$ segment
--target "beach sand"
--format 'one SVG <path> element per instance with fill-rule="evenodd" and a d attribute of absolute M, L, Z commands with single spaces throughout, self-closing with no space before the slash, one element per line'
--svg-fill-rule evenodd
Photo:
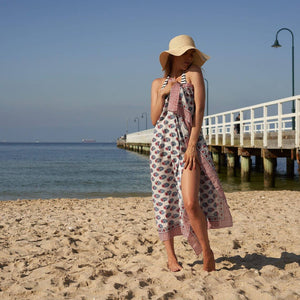
<path fill-rule="evenodd" d="M 255 191 L 226 193 L 233 217 L 234 227 L 209 231 L 212 247 L 215 254 L 217 271 L 209 273 L 202 270 L 202 258 L 196 256 L 184 237 L 174 238 L 179 260 L 183 266 L 183 270 L 176 273 L 168 272 L 163 244 L 159 241 L 156 229 L 151 198 L 141 198 L 69 199 L 1 201 L 0 234 L 0 299 L 223 299 L 300 299 L 300 192 L 284 191 Z"/>

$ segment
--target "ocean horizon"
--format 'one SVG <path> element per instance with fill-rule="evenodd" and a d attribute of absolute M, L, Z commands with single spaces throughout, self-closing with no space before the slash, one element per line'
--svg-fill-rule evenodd
<path fill-rule="evenodd" d="M 75 142 L 5 142 L 0 144 L 0 200 L 35 199 L 66 198 L 97 198 L 108 197 L 151 196 L 151 188 L 149 162 L 148 156 L 118 148 L 115 142 L 93 142 L 89 143 Z M 241 182 L 239 174 L 235 177 L 228 177 L 225 168 L 221 169 L 219 176 L 225 192 L 256 190 L 264 190 L 263 181 L 263 173 L 257 172 L 253 168 L 250 182 Z M 300 190 L 298 176 L 295 163 L 295 176 L 292 180 L 285 176 L 285 159 L 278 159 L 276 180 L 275 181 L 276 187 L 268 190 Z"/>

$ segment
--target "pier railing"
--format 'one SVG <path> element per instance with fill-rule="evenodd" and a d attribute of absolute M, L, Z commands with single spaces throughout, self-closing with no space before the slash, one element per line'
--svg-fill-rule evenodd
<path fill-rule="evenodd" d="M 127 134 L 126 139 L 126 143 L 146 144 L 150 144 L 153 136 L 153 129 L 149 129 L 147 130 L 141 131 L 129 134 Z"/>
<path fill-rule="evenodd" d="M 204 118 L 203 125 L 203 132 L 206 136 L 207 141 L 209 145 L 217 145 L 247 147 L 254 147 L 276 149 L 284 148 L 287 149 L 300 148 L 300 95 L 285 98 L 260 104 L 211 115 Z M 292 104 L 294 100 L 295 112 L 292 112 Z M 239 114 L 240 120 L 236 119 Z"/>
<path fill-rule="evenodd" d="M 287 176 L 291 177 L 294 176 L 294 161 L 297 160 L 299 168 L 298 169 L 300 176 L 300 95 L 290 97 L 220 113 L 205 117 L 203 121 L 202 130 L 212 155 L 217 170 L 220 170 L 221 165 L 225 165 L 226 159 L 227 174 L 231 176 L 236 174 L 236 168 L 240 165 L 240 172 L 242 181 L 249 181 L 251 170 L 251 156 L 255 156 L 256 160 L 256 168 L 261 169 L 263 164 L 264 176 L 264 183 L 265 187 L 275 187 L 275 166 L 277 157 L 286 157 Z M 119 147 L 147 154 L 150 152 L 150 146 L 153 134 L 153 129 L 127 134 L 126 140 L 119 139 Z"/>

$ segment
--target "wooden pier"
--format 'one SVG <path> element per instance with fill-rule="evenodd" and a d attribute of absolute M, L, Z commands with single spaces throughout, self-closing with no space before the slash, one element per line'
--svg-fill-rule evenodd
<path fill-rule="evenodd" d="M 298 174 L 300 171 L 300 95 L 292 97 L 286 98 L 255 105 L 204 117 L 202 130 L 205 137 L 217 170 L 220 170 L 221 165 L 227 165 L 227 172 L 229 176 L 235 176 L 237 167 L 241 169 L 241 181 L 251 181 L 251 157 L 255 157 L 255 169 L 264 171 L 264 183 L 265 187 L 275 187 L 275 176 L 277 157 L 286 157 L 286 164 L 287 176 L 294 177 L 294 161 L 297 160 L 298 164 Z M 128 134 L 125 139 L 118 139 L 117 145 L 123 148 L 145 154 L 149 155 L 153 129 Z M 295 107 L 295 112 L 291 112 L 292 102 L 294 101 Z"/>

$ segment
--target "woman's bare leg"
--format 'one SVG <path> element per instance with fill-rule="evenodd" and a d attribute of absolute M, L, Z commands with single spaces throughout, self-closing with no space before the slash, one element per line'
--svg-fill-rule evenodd
<path fill-rule="evenodd" d="M 200 169 L 197 164 L 196 170 L 192 170 L 186 169 L 183 171 L 181 184 L 182 188 L 182 192 L 185 209 L 187 213 L 192 227 L 199 241 L 203 251 L 203 269 L 209 272 L 215 270 L 215 262 L 212 250 L 211 250 L 208 236 L 207 223 L 206 218 L 200 206 L 199 202 L 198 195 L 200 184 Z"/>
<path fill-rule="evenodd" d="M 164 241 L 165 246 L 168 258 L 168 267 L 172 272 L 176 272 L 181 270 L 182 268 L 179 264 L 177 260 L 177 258 L 175 254 L 174 245 L 174 238 L 169 239 L 171 240 Z"/>

